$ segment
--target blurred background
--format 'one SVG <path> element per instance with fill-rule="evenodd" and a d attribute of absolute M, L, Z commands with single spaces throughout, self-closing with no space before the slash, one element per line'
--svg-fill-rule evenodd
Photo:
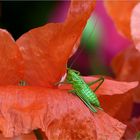
<path fill-rule="evenodd" d="M 121 37 L 117 32 L 112 21 L 105 11 L 102 1 L 98 1 L 95 10 L 92 15 L 87 24 L 83 33 L 81 44 L 78 50 L 75 54 L 70 60 L 68 64 L 70 66 L 74 60 L 73 68 L 80 71 L 82 75 L 91 75 L 96 74 L 100 75 L 100 74 L 109 76 L 113 76 L 112 71 L 110 67 L 110 63 L 114 55 L 126 47 L 127 47 L 130 42 L 124 38 Z M 22 34 L 33 28 L 38 27 L 45 24 L 49 22 L 62 22 L 65 18 L 71 1 L 15 1 L 0 1 L 0 28 L 5 28 L 11 33 L 15 40 L 19 38 Z"/>

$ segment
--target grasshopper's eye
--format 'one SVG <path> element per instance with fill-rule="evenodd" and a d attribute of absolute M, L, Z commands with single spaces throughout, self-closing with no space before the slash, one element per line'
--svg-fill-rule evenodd
<path fill-rule="evenodd" d="M 80 73 L 79 71 L 75 71 L 75 72 L 78 76 Z"/>

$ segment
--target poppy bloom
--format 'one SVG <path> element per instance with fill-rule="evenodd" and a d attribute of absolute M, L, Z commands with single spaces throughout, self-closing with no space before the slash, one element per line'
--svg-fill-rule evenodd
<path fill-rule="evenodd" d="M 62 85 L 56 88 L 55 83 L 59 82 L 66 73 L 66 65 L 69 58 L 74 52 L 74 51 L 78 46 L 80 37 L 87 20 L 94 8 L 95 2 L 91 1 L 86 2 L 80 1 L 72 1 L 67 18 L 63 23 L 50 23 L 38 28 L 31 30 L 20 37 L 16 42 L 6 30 L 1 29 L 0 32 L 0 50 L 0 60 L 1 65 L 0 70 L 1 71 L 0 75 L 1 79 L 0 84 L 0 129 L 5 137 L 13 137 L 19 135 L 28 133 L 35 129 L 41 128 L 40 129 L 45 132 L 46 136 L 49 140 L 64 140 L 68 139 L 72 140 L 89 139 L 99 140 L 104 139 L 113 140 L 119 140 L 122 136 L 125 130 L 126 126 L 103 111 L 99 111 L 96 113 L 92 113 L 78 97 L 68 92 L 71 88 L 71 85 Z M 125 82 L 119 82 L 107 79 L 105 81 L 97 93 L 98 96 L 111 96 L 118 93 L 120 95 L 137 86 L 136 82 L 129 83 Z M 92 77 L 86 77 L 85 81 L 95 80 L 98 78 Z M 27 85 L 25 86 L 18 86 L 20 81 L 25 81 Z M 90 88 L 94 89 L 95 85 Z"/>
<path fill-rule="evenodd" d="M 122 11 L 118 14 L 123 14 L 122 22 L 119 21 L 117 21 L 118 19 L 113 18 L 116 25 L 117 24 L 118 26 L 118 22 L 120 22 L 121 23 L 119 28 L 125 36 L 129 38 L 132 42 L 131 46 L 130 46 L 115 56 L 115 57 L 112 62 L 112 67 L 116 76 L 117 79 L 123 81 L 136 81 L 134 80 L 140 81 L 140 61 L 139 63 L 140 57 L 140 29 L 139 31 L 140 19 L 139 20 L 140 13 L 139 9 L 140 7 L 140 3 L 138 3 L 138 1 L 129 2 L 131 3 L 127 3 L 123 2 L 126 4 L 124 7 L 125 10 L 120 10 Z M 128 126 L 126 131 L 124 137 L 125 140 L 135 140 L 137 136 L 137 140 L 138 139 L 140 130 L 139 125 L 140 123 L 139 118 L 132 118 L 132 121 L 127 123 Z M 134 102 L 140 103 L 140 86 L 138 86 L 138 87 L 132 90 L 133 94 L 132 99 L 133 97 Z M 135 111 L 134 109 L 134 115 L 139 115 L 139 110 Z M 126 27 L 127 33 L 123 30 L 121 29 Z M 113 13 L 112 16 L 115 17 L 115 12 L 113 16 Z M 119 7 L 115 7 L 116 9 Z M 125 24 L 126 22 L 127 20 L 127 24 Z M 131 99 L 132 105 L 133 103 Z M 129 103 L 130 105 L 130 101 L 128 101 Z M 130 14 L 125 14 L 128 13 Z M 137 105 L 136 108 L 138 105 L 137 103 Z"/>
<path fill-rule="evenodd" d="M 124 1 L 120 0 L 116 1 L 111 1 L 105 0 L 104 4 L 105 4 L 106 9 L 108 13 L 111 17 L 115 24 L 118 30 L 123 36 L 129 38 L 127 39 L 131 39 L 130 23 L 130 19 L 132 10 L 134 7 L 139 1 L 140 0 L 130 1 L 132 2 L 128 1 Z M 120 4 L 121 6 L 121 10 L 119 13 L 118 10 L 120 10 Z"/>
<path fill-rule="evenodd" d="M 131 32 L 131 41 L 133 41 L 133 43 L 127 48 L 123 51 L 116 55 L 112 62 L 112 67 L 115 74 L 118 80 L 125 81 L 136 81 L 134 80 L 140 81 L 140 77 L 139 79 L 140 73 L 140 69 L 139 64 L 140 54 L 139 50 L 140 38 L 139 36 L 140 32 L 139 27 L 138 29 L 140 22 L 139 17 L 140 13 L 139 10 L 140 4 L 136 1 L 130 3 L 126 3 L 125 9 L 123 11 L 125 14 L 126 16 L 124 16 L 122 23 L 120 28 L 119 28 L 120 30 L 122 26 L 123 28 L 126 21 L 129 23 L 125 27 L 125 28 L 127 27 L 127 31 L 129 32 L 129 37 L 130 35 L 130 30 Z M 134 100 L 135 102 L 139 102 L 140 101 L 140 97 L 139 90 L 140 92 L 140 88 L 139 86 L 135 89 L 134 90 Z M 117 19 L 115 20 L 114 20 L 116 24 L 118 23 Z M 126 34 L 124 30 L 123 32 L 125 34 Z M 122 14 L 122 13 L 123 12 L 119 13 Z M 127 34 L 126 37 L 128 37 Z M 130 13 L 128 14 L 125 13 Z M 121 3 L 122 5 L 122 2 Z M 115 13 L 114 14 L 115 16 Z M 128 16 L 129 15 L 129 18 Z"/>

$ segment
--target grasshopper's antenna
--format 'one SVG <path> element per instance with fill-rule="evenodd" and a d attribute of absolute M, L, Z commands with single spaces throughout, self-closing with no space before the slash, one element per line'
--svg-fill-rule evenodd
<path fill-rule="evenodd" d="M 86 45 L 84 45 L 84 48 L 83 46 L 79 52 L 76 57 L 71 64 L 69 68 L 71 68 L 78 58 L 82 52 Z M 97 16 L 95 16 L 95 24 L 90 34 L 89 35 L 87 42 L 88 42 L 92 35 L 92 32 L 93 34 L 96 28 L 97 22 Z"/>

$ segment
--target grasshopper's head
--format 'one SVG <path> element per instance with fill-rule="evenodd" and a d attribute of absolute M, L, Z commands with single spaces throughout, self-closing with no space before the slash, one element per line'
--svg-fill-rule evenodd
<path fill-rule="evenodd" d="M 73 80 L 73 70 L 69 68 L 67 68 L 67 75 L 66 79 L 68 82 L 72 82 Z"/>
<path fill-rule="evenodd" d="M 79 72 L 75 70 L 68 68 L 67 69 L 67 75 L 66 79 L 68 82 L 72 82 L 76 81 L 77 75 L 79 75 Z"/>

